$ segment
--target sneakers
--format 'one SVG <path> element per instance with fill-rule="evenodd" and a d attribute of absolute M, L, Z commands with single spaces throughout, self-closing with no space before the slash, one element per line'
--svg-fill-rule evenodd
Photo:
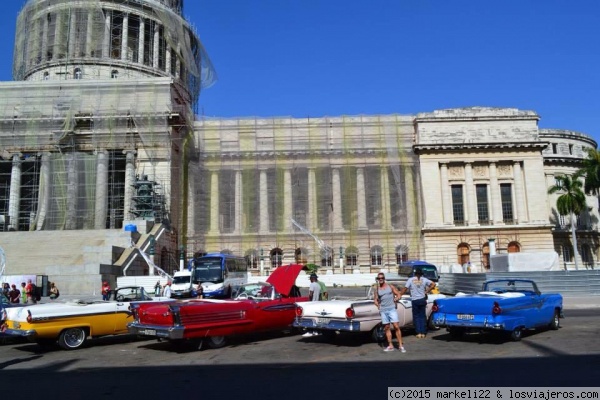
<path fill-rule="evenodd" d="M 303 334 L 302 337 L 311 337 L 313 336 L 313 332 L 307 332 Z"/>
<path fill-rule="evenodd" d="M 394 347 L 390 346 L 386 347 L 383 351 L 386 352 L 390 352 L 395 350 Z"/>
<path fill-rule="evenodd" d="M 400 347 L 399 349 L 402 353 L 406 353 L 406 349 L 404 347 Z"/>

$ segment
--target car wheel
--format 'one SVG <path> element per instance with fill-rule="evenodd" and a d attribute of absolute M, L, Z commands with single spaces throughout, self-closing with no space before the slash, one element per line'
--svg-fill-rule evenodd
<path fill-rule="evenodd" d="M 381 343 L 385 341 L 386 339 L 385 331 L 384 327 L 380 324 L 378 324 L 371 332 L 371 336 L 373 340 L 377 343 Z"/>
<path fill-rule="evenodd" d="M 522 337 L 522 330 L 520 327 L 516 327 L 510 334 L 510 336 L 511 340 L 516 341 L 520 341 Z"/>
<path fill-rule="evenodd" d="M 215 349 L 223 347 L 226 345 L 226 340 L 225 336 L 213 336 L 207 338 L 209 348 Z"/>
<path fill-rule="evenodd" d="M 459 339 L 463 336 L 464 332 L 464 330 L 463 328 L 451 327 L 449 329 L 448 327 L 448 332 L 451 338 L 455 339 Z"/>
<path fill-rule="evenodd" d="M 555 311 L 551 322 L 549 326 L 551 330 L 558 330 L 560 326 L 560 318 L 559 311 Z"/>
<path fill-rule="evenodd" d="M 60 347 L 66 350 L 74 350 L 79 348 L 83 346 L 86 340 L 87 335 L 86 331 L 82 328 L 70 328 L 61 332 L 59 336 L 58 343 Z"/>
<path fill-rule="evenodd" d="M 428 329 L 431 330 L 440 330 L 440 326 L 436 325 L 433 320 L 432 316 L 433 314 L 429 316 L 428 323 Z"/>

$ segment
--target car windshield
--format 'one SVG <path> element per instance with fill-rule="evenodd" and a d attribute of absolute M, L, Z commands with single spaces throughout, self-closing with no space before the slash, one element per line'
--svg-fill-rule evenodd
<path fill-rule="evenodd" d="M 175 284 L 185 284 L 190 282 L 191 278 L 191 276 L 174 276 L 173 279 L 172 283 Z"/>
<path fill-rule="evenodd" d="M 274 298 L 273 296 L 274 288 L 270 284 L 260 283 L 255 283 L 251 284 L 243 285 L 235 289 L 232 293 L 232 298 L 237 299 L 270 299 Z M 277 295 L 276 290 L 275 293 Z"/>
<path fill-rule="evenodd" d="M 134 301 L 149 300 L 150 298 L 146 295 L 144 290 L 140 287 L 127 287 L 123 288 L 120 288 L 115 291 L 115 295 L 114 299 L 118 301 Z"/>
<path fill-rule="evenodd" d="M 499 280 L 491 281 L 484 283 L 483 288 L 484 291 L 487 291 L 499 293 L 513 292 L 530 293 L 537 293 L 538 291 L 536 286 L 532 281 L 520 280 Z"/>
<path fill-rule="evenodd" d="M 222 260 L 218 258 L 203 257 L 202 259 L 199 259 L 195 262 L 194 279 L 195 282 L 208 282 L 219 283 L 223 281 L 222 265 L 221 267 Z"/>

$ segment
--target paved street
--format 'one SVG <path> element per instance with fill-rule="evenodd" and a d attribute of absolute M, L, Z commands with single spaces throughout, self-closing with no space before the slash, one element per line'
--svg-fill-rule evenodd
<path fill-rule="evenodd" d="M 384 398 L 387 386 L 596 386 L 600 376 L 600 314 L 597 309 L 568 309 L 560 330 L 532 332 L 525 335 L 521 342 L 510 342 L 491 335 L 470 335 L 459 341 L 451 341 L 444 330 L 431 333 L 426 339 L 417 339 L 410 330 L 405 331 L 406 354 L 398 352 L 386 353 L 366 336 L 341 335 L 331 342 L 322 337 L 304 338 L 297 334 L 276 332 L 233 338 L 228 346 L 219 350 L 177 351 L 167 342 L 135 339 L 127 335 L 93 340 L 87 348 L 70 352 L 58 349 L 44 350 L 36 344 L 28 343 L 7 344 L 0 346 L 0 387 L 4 388 L 18 382 L 20 387 L 30 382 L 45 392 L 44 398 L 73 398 L 85 393 L 87 398 L 122 398 L 135 391 L 144 397 L 221 396 L 234 390 L 244 397 L 294 399 L 307 397 L 307 392 L 316 391 L 320 394 L 346 398 Z"/>

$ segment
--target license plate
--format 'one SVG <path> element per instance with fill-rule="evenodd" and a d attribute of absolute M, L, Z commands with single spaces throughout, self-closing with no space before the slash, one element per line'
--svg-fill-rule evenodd
<path fill-rule="evenodd" d="M 143 335 L 154 336 L 156 336 L 156 330 L 150 329 L 143 329 L 145 330 L 140 330 L 140 332 L 139 333 Z"/>
<path fill-rule="evenodd" d="M 325 325 L 329 324 L 330 320 L 330 318 L 317 318 L 317 324 L 320 325 Z"/>
<path fill-rule="evenodd" d="M 470 314 L 458 314 L 457 317 L 457 319 L 462 320 L 472 320 L 474 319 L 474 315 Z"/>

